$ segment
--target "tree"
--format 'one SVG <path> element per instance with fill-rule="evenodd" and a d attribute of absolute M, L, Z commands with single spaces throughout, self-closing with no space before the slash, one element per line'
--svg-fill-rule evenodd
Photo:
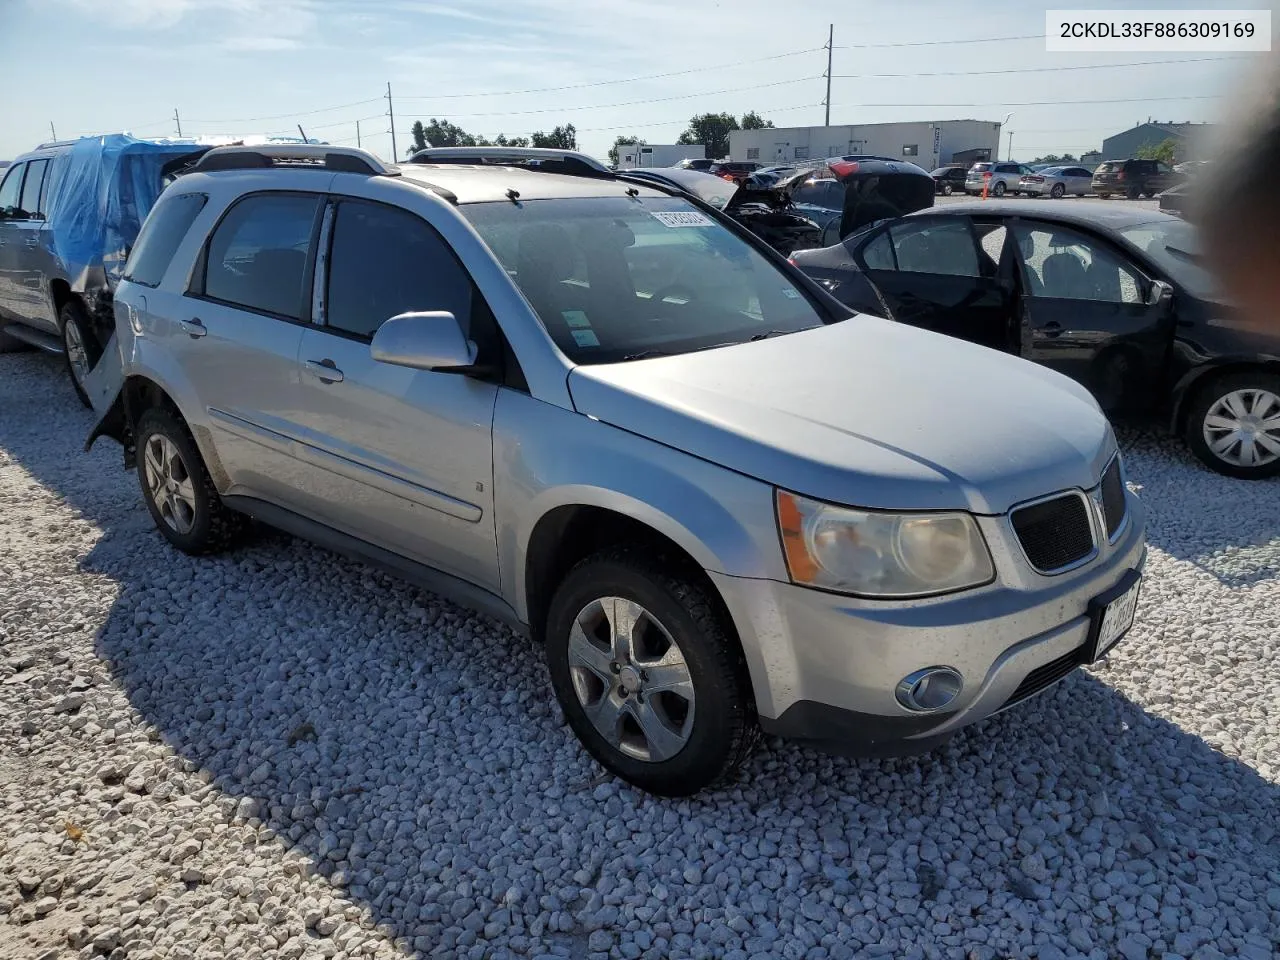
<path fill-rule="evenodd" d="M 577 150 L 576 130 L 573 124 L 568 124 L 562 127 L 557 125 L 549 134 L 539 131 L 532 134 L 531 141 L 533 147 L 542 148 L 549 148 L 567 150 Z"/>
<path fill-rule="evenodd" d="M 1070 163 L 1079 163 L 1078 159 L 1072 153 L 1066 153 L 1060 156 L 1056 154 L 1049 154 L 1032 160 L 1030 164 L 1053 163 L 1063 164 Z"/>
<path fill-rule="evenodd" d="M 756 111 L 750 111 L 743 115 L 740 126 L 742 130 L 751 130 L 773 128 L 774 126 L 773 122 L 762 118 Z"/>
<path fill-rule="evenodd" d="M 729 148 L 729 133 L 740 128 L 735 116 L 727 113 L 715 114 L 708 113 L 691 118 L 689 126 L 678 138 L 677 143 L 686 145 L 704 144 L 709 158 L 717 159 L 728 155 Z"/>
<path fill-rule="evenodd" d="M 530 146 L 530 140 L 526 137 L 519 137 L 507 138 L 500 132 L 492 143 L 497 146 L 526 147 Z"/>
<path fill-rule="evenodd" d="M 1172 138 L 1168 138 L 1156 146 L 1145 145 L 1137 151 L 1137 157 L 1141 159 L 1151 159 L 1171 165 L 1176 162 L 1177 150 L 1178 145 Z"/>
<path fill-rule="evenodd" d="M 608 152 L 608 156 L 611 164 L 615 166 L 619 163 L 619 147 L 625 144 L 635 144 L 642 145 L 646 144 L 646 140 L 632 136 L 618 136 L 613 145 Z"/>

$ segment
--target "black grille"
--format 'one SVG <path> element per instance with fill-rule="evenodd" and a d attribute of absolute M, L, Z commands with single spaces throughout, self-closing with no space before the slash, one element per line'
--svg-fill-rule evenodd
<path fill-rule="evenodd" d="M 1030 672 L 1005 703 L 1005 708 L 1028 698 L 1064 678 L 1082 662 L 1081 649 L 1076 649 Z"/>
<path fill-rule="evenodd" d="M 1102 480 L 1101 491 L 1108 538 L 1113 537 L 1120 528 L 1124 520 L 1126 508 L 1125 488 L 1119 456 L 1112 460 Z"/>
<path fill-rule="evenodd" d="M 1069 494 L 1016 510 L 1012 514 L 1011 518 L 1014 529 L 1031 564 L 1040 572 L 1052 572 L 1070 565 L 1088 556 L 1094 548 L 1092 528 L 1085 500 L 1076 494 Z"/>

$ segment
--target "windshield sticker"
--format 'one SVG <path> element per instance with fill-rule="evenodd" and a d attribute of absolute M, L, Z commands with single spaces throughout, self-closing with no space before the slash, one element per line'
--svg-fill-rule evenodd
<path fill-rule="evenodd" d="M 796 300 L 801 299 L 801 294 L 793 288 L 788 287 L 782 289 L 783 296 L 789 299 Z"/>
<path fill-rule="evenodd" d="M 599 347 L 600 341 L 594 332 L 588 329 L 575 329 L 571 331 L 574 340 L 579 347 Z"/>
<path fill-rule="evenodd" d="M 562 312 L 562 316 L 566 323 L 572 328 L 590 328 L 590 323 L 585 312 L 578 310 L 566 310 Z"/>
<path fill-rule="evenodd" d="M 686 227 L 705 227 L 713 225 L 713 221 L 700 212 L 692 211 L 660 211 L 651 213 L 652 216 L 669 228 Z"/>

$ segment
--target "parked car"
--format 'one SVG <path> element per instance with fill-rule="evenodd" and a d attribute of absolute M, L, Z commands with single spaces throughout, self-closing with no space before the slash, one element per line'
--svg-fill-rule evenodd
<path fill-rule="evenodd" d="M 697 158 L 687 158 L 674 165 L 674 168 L 678 169 L 702 171 L 708 172 L 717 161 L 711 159 Z"/>
<path fill-rule="evenodd" d="M 967 175 L 966 168 L 962 166 L 943 166 L 932 171 L 931 175 L 935 181 L 937 194 L 948 196 L 964 190 Z"/>
<path fill-rule="evenodd" d="M 1108 412 L 1162 413 L 1206 466 L 1230 476 L 1253 479 L 1280 474 L 1280 338 L 1249 326 L 1229 305 L 1201 264 L 1194 228 L 1183 220 L 1155 211 L 1085 201 L 1077 204 L 1033 207 L 1008 202 L 959 204 L 906 217 L 861 233 L 833 249 L 796 253 L 794 260 L 848 306 L 920 326 L 1030 359 L 1062 372 L 1088 387 Z"/>
<path fill-rule="evenodd" d="M 111 290 L 145 216 L 164 185 L 168 172 L 208 149 L 188 141 L 139 141 L 122 134 L 43 144 L 10 164 L 0 185 L 0 335 L 65 357 L 68 374 L 79 398 L 88 406 L 84 382 L 112 331 Z"/>
<path fill-rule="evenodd" d="M 809 171 L 799 173 L 788 188 L 795 211 L 811 219 L 824 230 L 819 246 L 825 247 L 839 242 L 841 238 L 876 220 L 895 217 L 930 206 L 934 203 L 934 180 L 923 169 L 909 162 L 875 156 L 852 155 L 831 159 Z"/>
<path fill-rule="evenodd" d="M 1109 160 L 1100 164 L 1094 172 L 1091 184 L 1092 192 L 1105 199 L 1116 193 L 1132 200 L 1142 197 L 1151 198 L 1178 182 L 1180 177 L 1170 166 L 1160 161 L 1134 158 L 1125 160 Z"/>
<path fill-rule="evenodd" d="M 1175 185 L 1163 191 L 1157 195 L 1158 204 L 1161 211 L 1178 216 L 1184 216 L 1188 206 L 1193 196 L 1193 185 L 1189 180 Z"/>
<path fill-rule="evenodd" d="M 683 193 L 612 176 L 596 160 L 564 152 L 475 147 L 433 151 L 395 167 L 350 147 L 215 150 L 169 188 L 150 216 L 116 295 L 120 394 L 92 433 L 121 440 L 157 529 L 176 548 L 197 555 L 230 546 L 251 516 L 373 561 L 502 619 L 544 644 L 553 689 L 575 734 L 606 769 L 647 790 L 680 796 L 728 777 L 750 752 L 759 730 L 844 750 L 919 751 L 1105 655 L 1131 625 L 1145 556 L 1143 508 L 1126 487 L 1113 431 L 1087 392 L 1066 378 L 1017 359 L 848 311 L 739 224 Z"/>
<path fill-rule="evenodd" d="M 982 194 L 985 185 L 989 196 L 1002 197 L 1007 193 L 1017 194 L 1021 177 L 1034 172 L 1026 165 L 1010 162 L 977 162 L 970 167 L 966 176 L 964 187 L 966 193 L 973 195 Z M 986 174 L 990 174 L 989 181 Z"/>
<path fill-rule="evenodd" d="M 1213 162 L 1209 160 L 1193 160 L 1174 164 L 1172 168 L 1173 172 L 1185 176 L 1193 176 L 1201 173 L 1208 169 Z"/>
<path fill-rule="evenodd" d="M 740 184 L 752 173 L 762 168 L 763 164 L 753 161 L 736 161 L 722 160 L 715 162 L 708 168 L 708 172 Z"/>
<path fill-rule="evenodd" d="M 822 228 L 794 208 L 788 187 L 789 180 L 782 180 L 756 172 L 739 185 L 711 174 L 690 170 L 651 169 L 626 171 L 626 177 L 683 191 L 714 207 L 745 226 L 785 257 L 795 251 L 820 246 L 823 236 Z"/>
<path fill-rule="evenodd" d="M 1023 175 L 1019 180 L 1017 193 L 1029 196 L 1048 196 L 1054 199 L 1059 199 L 1069 194 L 1075 196 L 1086 196 L 1090 193 L 1092 175 L 1087 169 L 1077 166 L 1055 166 L 1042 169 L 1035 173 Z"/>

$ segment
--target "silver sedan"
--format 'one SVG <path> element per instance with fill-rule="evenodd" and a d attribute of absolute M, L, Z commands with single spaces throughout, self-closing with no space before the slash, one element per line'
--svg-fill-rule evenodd
<path fill-rule="evenodd" d="M 1038 196 L 1047 195 L 1055 199 L 1068 195 L 1085 196 L 1089 194 L 1092 177 L 1092 173 L 1083 167 L 1075 166 L 1059 166 L 1043 169 L 1037 173 L 1024 175 L 1020 178 L 1016 192 L 1030 196 Z"/>

